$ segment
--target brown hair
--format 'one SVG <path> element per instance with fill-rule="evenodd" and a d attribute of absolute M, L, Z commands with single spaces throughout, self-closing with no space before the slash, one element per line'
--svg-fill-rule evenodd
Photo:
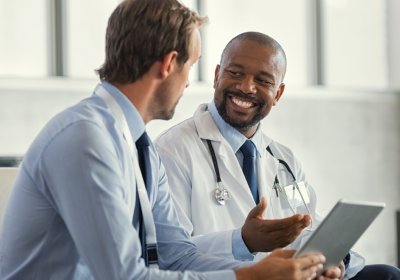
<path fill-rule="evenodd" d="M 123 84 L 134 82 L 145 74 L 155 62 L 162 60 L 165 54 L 171 51 L 178 51 L 177 62 L 183 64 L 189 59 L 190 38 L 193 30 L 202 26 L 205 22 L 206 18 L 200 16 L 186 7 L 176 0 L 125 0 L 116 7 L 109 19 L 106 34 L 106 56 L 105 61 L 101 68 L 97 70 L 101 80 L 105 80 L 109 82 L 115 82 Z"/>

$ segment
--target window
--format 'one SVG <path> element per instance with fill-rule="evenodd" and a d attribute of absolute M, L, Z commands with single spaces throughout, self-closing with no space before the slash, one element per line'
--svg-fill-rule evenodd
<path fill-rule="evenodd" d="M 311 35 L 307 18 L 309 14 L 307 0 L 282 0 L 278 1 L 274 0 L 253 0 L 243 1 L 221 0 L 216 1 L 212 0 L 206 0 L 204 4 L 204 12 L 209 18 L 209 23 L 205 31 L 204 45 L 203 49 L 204 65 L 204 71 L 203 75 L 206 81 L 212 81 L 216 64 L 220 62 L 220 56 L 224 47 L 228 41 L 238 34 L 247 31 L 258 31 L 269 35 L 278 41 L 282 46 L 286 53 L 288 61 L 288 67 L 285 81 L 291 85 L 306 85 L 310 83 L 311 68 L 309 68 L 310 63 L 308 61 L 313 59 L 308 51 L 310 49 L 308 40 Z"/>
<path fill-rule="evenodd" d="M 386 10 L 386 2 L 374 0 L 354 0 L 350 1 L 344 0 L 329 1 L 325 0 L 322 5 L 323 23 L 323 55 L 322 60 L 324 67 L 323 81 L 325 85 L 335 87 L 383 89 L 389 86 L 388 75 L 387 41 Z"/>
<path fill-rule="evenodd" d="M 26 0 L 18 1 L 0 1 L 0 77 L 5 76 L 10 77 L 14 76 L 35 77 L 44 77 L 48 75 L 48 65 L 50 62 L 48 56 L 49 47 L 47 34 L 48 20 L 46 0 L 38 0 L 34 1 Z"/>
<path fill-rule="evenodd" d="M 400 86 L 396 74 L 400 68 L 400 59 L 397 54 L 400 40 L 393 34 L 397 34 L 399 6 L 398 1 L 362 0 L 337 0 L 333 1 L 321 0 L 250 0 L 246 1 L 228 0 L 184 0 L 183 3 L 209 17 L 209 24 L 202 30 L 203 48 L 200 65 L 191 72 L 191 82 L 199 81 L 212 82 L 215 65 L 219 62 L 222 49 L 230 39 L 239 33 L 250 30 L 263 32 L 275 38 L 285 49 L 288 59 L 288 68 L 285 82 L 288 87 L 295 86 L 323 85 L 333 87 L 386 89 Z M 110 13 L 121 0 L 89 0 L 85 1 L 73 0 L 40 0 L 34 1 L 23 0 L 19 1 L 0 1 L 0 77 L 45 77 L 57 75 L 73 78 L 97 78 L 94 70 L 100 67 L 104 59 L 104 44 L 106 24 Z"/>

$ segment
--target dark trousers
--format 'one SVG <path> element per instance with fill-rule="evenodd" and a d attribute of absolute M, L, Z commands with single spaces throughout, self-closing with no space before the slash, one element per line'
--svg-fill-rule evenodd
<path fill-rule="evenodd" d="M 400 280 L 400 271 L 397 267 L 381 264 L 376 264 L 374 265 L 367 265 L 354 277 L 350 279 L 352 280 Z"/>

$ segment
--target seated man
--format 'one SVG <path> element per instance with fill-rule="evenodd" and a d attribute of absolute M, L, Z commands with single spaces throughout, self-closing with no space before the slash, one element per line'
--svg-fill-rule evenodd
<path fill-rule="evenodd" d="M 286 56 L 280 44 L 265 34 L 254 32 L 246 32 L 235 37 L 227 45 L 222 54 L 220 64 L 216 66 L 214 82 L 214 99 L 208 104 L 200 105 L 193 117 L 175 126 L 164 133 L 156 140 L 156 146 L 166 167 L 171 187 L 171 192 L 177 208 L 180 220 L 197 245 L 202 251 L 236 259 L 252 259 L 255 252 L 268 252 L 279 247 L 299 248 L 310 232 L 304 228 L 315 228 L 320 221 L 316 211 L 316 194 L 308 183 L 300 164 L 288 148 L 274 141 L 260 130 L 260 122 L 280 100 L 285 88 L 283 81 L 286 70 Z M 352 277 L 363 268 L 364 259 L 352 251 L 340 266 L 342 273 L 346 273 L 346 277 Z M 393 270 L 394 274 L 399 275 L 396 269 L 384 266 L 367 268 L 363 270 L 371 274 L 372 279 L 382 271 Z"/>
<path fill-rule="evenodd" d="M 106 37 L 106 61 L 98 72 L 102 81 L 95 89 L 93 95 L 55 116 L 39 134 L 25 155 L 18 174 L 5 213 L 0 245 L 0 279 L 108 279 L 283 279 L 304 280 L 313 277 L 324 261 L 323 256 L 316 254 L 304 258 L 292 259 L 293 251 L 280 250 L 255 265 L 204 255 L 191 242 L 189 236 L 180 224 L 170 195 L 165 170 L 155 149 L 145 132 L 145 124 L 154 119 L 171 119 L 175 106 L 186 87 L 190 68 L 200 57 L 200 40 L 199 29 L 205 20 L 175 0 L 127 0 L 121 2 L 109 19 Z M 338 278 L 340 272 L 332 267 L 330 278 Z"/>

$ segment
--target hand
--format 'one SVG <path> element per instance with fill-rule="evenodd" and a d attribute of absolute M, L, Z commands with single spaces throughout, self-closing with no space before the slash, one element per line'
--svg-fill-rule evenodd
<path fill-rule="evenodd" d="M 338 267 L 330 267 L 320 276 L 315 280 L 330 280 L 343 279 L 345 270 L 345 267 L 343 262 L 341 262 Z"/>
<path fill-rule="evenodd" d="M 302 231 L 305 228 L 311 224 L 311 219 L 310 215 L 298 214 L 287 218 L 281 219 L 265 220 L 263 217 L 263 213 L 267 207 L 267 203 L 265 197 L 262 197 L 260 203 L 249 212 L 241 231 L 242 237 L 246 245 L 250 252 L 268 252 L 278 248 L 284 247 L 293 242 Z"/>
<path fill-rule="evenodd" d="M 268 256 L 256 264 L 249 267 L 241 268 L 235 271 L 237 280 L 247 279 L 245 280 L 257 280 L 261 279 L 272 280 L 307 280 L 312 279 L 316 276 L 316 272 L 322 268 L 322 265 L 326 258 L 320 254 L 311 254 L 303 257 L 295 258 L 291 258 L 295 251 L 293 250 L 285 250 L 279 249 L 274 251 Z"/>

